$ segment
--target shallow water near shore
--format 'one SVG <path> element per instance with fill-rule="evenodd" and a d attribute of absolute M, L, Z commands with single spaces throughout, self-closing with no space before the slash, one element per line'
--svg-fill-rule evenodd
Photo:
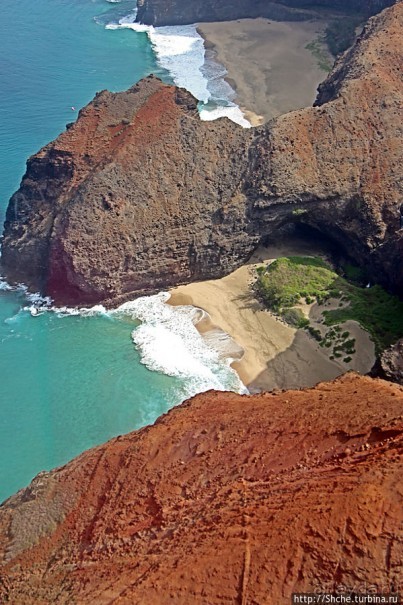
<path fill-rule="evenodd" d="M 38 472 L 63 464 L 79 453 L 114 436 L 150 423 L 173 406 L 196 392 L 210 388 L 242 389 L 239 379 L 226 363 L 202 349 L 197 331 L 190 323 L 186 343 L 173 324 L 162 327 L 159 322 L 158 305 L 149 307 L 148 324 L 134 337 L 139 324 L 133 313 L 107 313 L 100 309 L 80 315 L 75 311 L 32 311 L 23 290 L 10 291 L 4 283 L 0 285 L 0 410 L 0 501 L 28 483 Z M 106 24 L 124 17 L 133 9 L 133 1 L 112 2 L 105 0 L 41 0 L 37 2 L 2 0 L 3 17 L 0 27 L 0 60 L 2 81 L 0 91 L 0 217 L 2 224 L 9 197 L 18 187 L 25 168 L 26 158 L 59 134 L 67 123 L 76 118 L 78 109 L 89 101 L 100 89 L 123 90 L 152 72 L 171 82 L 169 74 L 157 63 L 147 35 L 126 30 L 112 31 L 105 29 Z M 178 366 L 169 369 L 162 366 L 173 341 L 182 343 L 184 356 L 192 361 L 185 371 L 178 357 Z M 152 345 L 163 355 L 159 371 L 151 371 L 153 357 L 147 339 L 152 331 L 160 338 Z"/>

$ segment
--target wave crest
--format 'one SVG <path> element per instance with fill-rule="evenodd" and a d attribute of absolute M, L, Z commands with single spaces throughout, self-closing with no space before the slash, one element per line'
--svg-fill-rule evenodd
<path fill-rule="evenodd" d="M 206 53 L 202 36 L 198 33 L 196 25 L 156 27 L 135 23 L 137 8 L 133 12 L 117 21 L 105 25 L 108 30 L 130 29 L 136 32 L 146 32 L 153 48 L 158 64 L 169 73 L 176 86 L 184 88 L 190 92 L 200 101 L 199 112 L 202 120 L 214 120 L 225 116 L 245 128 L 249 128 L 251 125 L 240 109 L 233 101 L 236 93 L 225 79 L 227 72 L 224 66 L 218 63 L 210 53 Z"/>
<path fill-rule="evenodd" d="M 245 392 L 245 388 L 236 373 L 229 365 L 234 360 L 228 356 L 224 356 L 222 350 L 209 346 L 206 341 L 194 326 L 200 319 L 200 309 L 187 305 L 175 307 L 165 304 L 170 297 L 169 293 L 164 292 L 153 296 L 139 298 L 122 305 L 111 313 L 129 315 L 134 319 L 141 321 L 141 324 L 132 331 L 132 339 L 141 356 L 141 360 L 149 369 L 180 378 L 188 379 L 192 385 L 192 394 L 210 389 L 223 390 L 234 390 L 238 392 Z"/>

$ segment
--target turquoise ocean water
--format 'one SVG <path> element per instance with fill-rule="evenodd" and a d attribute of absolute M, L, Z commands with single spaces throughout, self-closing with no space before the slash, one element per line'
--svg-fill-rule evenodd
<path fill-rule="evenodd" d="M 237 377 L 213 350 L 206 347 L 193 327 L 191 309 L 176 311 L 164 305 L 162 297 L 154 297 L 110 314 L 101 309 L 79 314 L 74 311 L 46 311 L 34 309 L 23 289 L 11 292 L 4 283 L 0 299 L 0 501 L 27 484 L 39 471 L 61 465 L 84 450 L 109 438 L 152 422 L 161 414 L 193 393 L 210 388 L 241 388 Z M 170 82 L 170 74 L 158 64 L 146 33 L 123 28 L 116 31 L 104 27 L 111 22 L 117 22 L 133 9 L 133 1 L 110 2 L 101 0 L 2 0 L 2 18 L 0 22 L 0 219 L 2 224 L 9 197 L 17 188 L 24 172 L 26 158 L 56 136 L 77 115 L 70 107 L 79 108 L 88 102 L 96 91 L 106 88 L 117 91 L 128 87 L 152 71 Z"/>

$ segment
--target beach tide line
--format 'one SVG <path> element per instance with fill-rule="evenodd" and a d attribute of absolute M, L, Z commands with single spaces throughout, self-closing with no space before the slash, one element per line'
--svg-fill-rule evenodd
<path fill-rule="evenodd" d="M 24 296 L 24 302 L 18 312 L 7 321 L 14 322 L 23 314 L 29 314 L 34 318 L 46 313 L 53 313 L 59 318 L 75 316 L 88 317 L 102 316 L 114 320 L 132 320 L 134 327 L 131 332 L 132 341 L 139 353 L 141 363 L 152 371 L 182 379 L 188 397 L 210 389 L 223 390 L 245 393 L 247 389 L 231 365 L 242 357 L 243 351 L 228 334 L 217 328 L 202 334 L 196 327 L 198 323 L 208 321 L 208 316 L 203 310 L 190 305 L 174 306 L 165 304 L 171 296 L 166 291 L 152 296 L 144 296 L 125 303 L 114 309 L 108 310 L 100 303 L 91 307 L 81 307 L 55 306 L 51 298 L 42 296 L 38 293 L 29 293 L 23 284 L 13 287 L 6 287 Z"/>
<path fill-rule="evenodd" d="M 135 32 L 147 34 L 159 65 L 169 73 L 176 86 L 184 88 L 193 94 L 199 102 L 199 112 L 201 120 L 210 121 L 223 117 L 227 117 L 244 128 L 248 128 L 252 125 L 245 117 L 241 109 L 232 100 L 235 96 L 235 92 L 224 79 L 227 73 L 226 69 L 215 61 L 206 58 L 204 39 L 197 30 L 197 25 L 171 26 L 155 27 L 135 22 L 137 9 L 115 22 L 108 23 L 105 28 L 109 30 L 130 29 Z"/>
<path fill-rule="evenodd" d="M 232 358 L 226 356 L 205 340 L 195 326 L 201 320 L 200 309 L 189 305 L 174 306 L 165 304 L 170 299 L 170 294 L 165 291 L 153 296 L 142 297 L 122 305 L 114 312 L 128 314 L 142 323 L 132 331 L 132 339 L 140 354 L 142 363 L 151 370 L 187 380 L 192 384 L 194 393 L 210 389 L 223 390 L 232 390 L 236 392 L 245 392 L 246 390 L 237 373 L 231 368 Z"/>

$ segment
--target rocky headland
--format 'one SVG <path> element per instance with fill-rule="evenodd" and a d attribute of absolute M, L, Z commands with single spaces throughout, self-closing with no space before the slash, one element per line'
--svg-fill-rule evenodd
<path fill-rule="evenodd" d="M 279 392 L 250 396 L 211 392 L 199 395 L 159 419 L 155 425 L 115 439 L 78 457 L 66 466 L 38 476 L 31 485 L 6 501 L 0 510 L 1 603 L 23 604 L 131 604 L 217 605 L 222 603 L 289 605 L 292 592 L 335 591 L 343 587 L 356 593 L 401 591 L 403 579 L 402 491 L 403 389 L 391 383 L 348 374 L 332 383 L 323 383 L 310 390 Z"/>
<path fill-rule="evenodd" d="M 5 224 L 2 265 L 7 278 L 53 297 L 57 303 L 82 304 L 120 300 L 186 282 L 221 276 L 241 265 L 262 241 L 269 241 L 285 228 L 298 223 L 313 229 L 335 243 L 347 255 L 368 269 L 371 278 L 402 294 L 403 288 L 403 268 L 400 261 L 403 244 L 399 210 L 403 199 L 401 168 L 403 164 L 402 127 L 402 57 L 403 6 L 400 2 L 370 20 L 355 45 L 340 58 L 321 88 L 315 106 L 286 114 L 264 126 L 245 130 L 225 119 L 210 123 L 199 121 L 195 100 L 189 93 L 164 84 L 151 76 L 124 93 L 101 92 L 79 115 L 77 122 L 30 159 L 20 188 L 10 201 Z"/>
<path fill-rule="evenodd" d="M 341 11 L 360 13 L 365 17 L 375 14 L 384 8 L 393 5 L 396 0 L 274 0 L 270 1 L 262 0 L 193 0 L 189 2 L 185 0 L 138 0 L 138 8 L 137 21 L 157 26 L 186 24 L 204 21 L 209 22 L 261 17 L 282 21 L 289 20 L 307 20 L 323 16 L 323 10 L 327 9 L 332 12 Z"/>

